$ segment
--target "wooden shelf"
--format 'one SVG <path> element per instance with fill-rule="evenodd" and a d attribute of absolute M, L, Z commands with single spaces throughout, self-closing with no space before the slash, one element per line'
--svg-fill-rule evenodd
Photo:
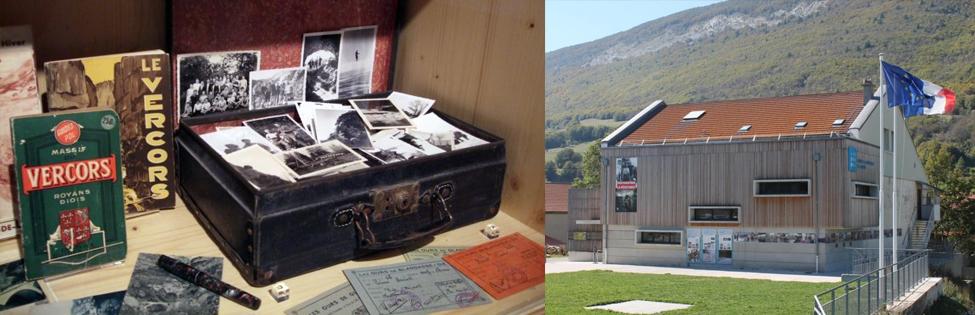
<path fill-rule="evenodd" d="M 125 261 L 119 264 L 105 266 L 71 275 L 58 277 L 46 282 L 50 290 L 49 301 L 64 301 L 104 293 L 126 290 L 139 253 L 152 253 L 183 256 L 211 256 L 223 258 L 223 273 L 222 280 L 259 297 L 263 302 L 258 312 L 262 314 L 281 314 L 287 309 L 303 302 L 347 281 L 342 271 L 346 269 L 393 264 L 405 261 L 401 251 L 394 250 L 374 257 L 346 262 L 283 281 L 292 289 L 290 299 L 276 303 L 267 290 L 271 287 L 253 287 L 247 284 L 183 204 L 181 199 L 177 199 L 177 208 L 126 220 L 128 250 Z M 470 225 L 436 236 L 434 240 L 425 246 L 473 246 L 489 240 L 479 232 L 488 223 L 495 223 L 502 231 L 502 236 L 518 232 L 540 244 L 544 242 L 544 236 L 502 211 L 495 218 Z M 443 312 L 447 314 L 479 314 L 542 313 L 544 305 L 544 284 L 532 288 L 501 300 L 492 300 L 489 304 Z M 10 239 L 0 242 L 0 263 L 20 259 L 19 239 Z M 253 311 L 221 297 L 219 314 L 236 314 L 253 313 Z M 27 314 L 26 307 L 13 310 L 12 314 Z"/>

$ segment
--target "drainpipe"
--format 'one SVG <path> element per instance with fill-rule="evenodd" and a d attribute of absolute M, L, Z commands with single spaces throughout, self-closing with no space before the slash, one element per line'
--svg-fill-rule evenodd
<path fill-rule="evenodd" d="M 820 228 L 818 194 L 818 189 L 815 188 L 818 181 L 818 164 L 821 159 L 821 155 L 819 152 L 815 152 L 812 157 L 814 164 L 814 173 L 812 185 L 813 187 L 813 198 L 815 230 L 815 239 L 814 243 L 815 245 L 816 259 L 815 272 L 820 273 L 820 245 L 819 240 Z"/>
<path fill-rule="evenodd" d="M 610 171 L 608 170 L 609 166 L 609 159 L 604 156 L 601 160 L 604 172 L 604 176 L 601 177 L 604 189 L 602 193 L 604 197 L 604 209 L 601 220 L 602 222 L 602 261 L 605 265 L 608 261 L 608 256 L 607 251 L 608 241 L 607 242 L 608 233 L 609 199 L 609 181 Z"/>

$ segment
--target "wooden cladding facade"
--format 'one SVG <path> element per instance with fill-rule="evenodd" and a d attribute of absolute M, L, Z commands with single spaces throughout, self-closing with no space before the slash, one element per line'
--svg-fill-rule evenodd
<path fill-rule="evenodd" d="M 815 228 L 814 209 L 818 209 L 821 228 L 856 228 L 876 225 L 877 199 L 852 198 L 853 181 L 877 184 L 878 147 L 847 137 L 834 136 L 828 138 L 769 141 L 608 147 L 602 148 L 602 156 L 610 162 L 602 169 L 603 184 L 600 191 L 609 208 L 608 224 L 653 227 L 710 226 L 688 222 L 688 206 L 740 206 L 739 223 L 730 225 L 741 228 Z M 615 170 L 616 158 L 638 157 L 637 212 L 615 212 Z M 761 179 L 806 179 L 811 180 L 808 197 L 753 197 L 753 181 Z M 849 147 L 856 148 L 857 168 L 853 173 L 849 168 Z M 814 161 L 814 153 L 819 153 L 820 161 Z"/>
<path fill-rule="evenodd" d="M 601 215 L 601 209 L 599 196 L 600 192 L 598 189 L 576 189 L 574 188 L 569 190 L 568 199 L 569 208 L 568 211 L 568 231 L 569 235 L 568 250 L 590 252 L 602 249 L 602 227 L 600 219 Z M 578 240 L 572 235 L 575 233 L 584 233 L 587 235 L 586 240 Z M 600 223 L 594 224 L 577 224 L 580 220 L 589 221 L 597 221 Z"/>

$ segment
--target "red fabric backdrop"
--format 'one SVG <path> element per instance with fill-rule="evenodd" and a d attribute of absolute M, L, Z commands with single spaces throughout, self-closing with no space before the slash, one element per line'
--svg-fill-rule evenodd
<path fill-rule="evenodd" d="M 338 30 L 349 27 L 377 25 L 377 34 L 372 83 L 372 90 L 376 92 L 390 89 L 389 83 L 392 73 L 392 66 L 397 7 L 397 0 L 303 0 L 251 1 L 213 0 L 205 1 L 191 0 L 172 0 L 172 43 L 173 87 L 177 89 L 175 70 L 177 63 L 175 58 L 177 54 L 232 50 L 261 50 L 260 69 L 270 69 L 296 67 L 300 66 L 303 33 Z"/>

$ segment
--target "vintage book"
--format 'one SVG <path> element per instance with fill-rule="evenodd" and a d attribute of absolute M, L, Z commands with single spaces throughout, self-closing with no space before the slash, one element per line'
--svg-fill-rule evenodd
<path fill-rule="evenodd" d="M 121 138 L 123 151 L 120 162 L 123 167 L 125 206 L 127 216 L 137 215 L 160 209 L 169 209 L 175 207 L 175 168 L 173 154 L 173 114 L 170 64 L 168 54 L 161 51 L 140 52 L 48 62 L 44 64 L 47 75 L 47 96 L 49 112 L 71 109 L 98 107 L 114 109 L 122 119 Z"/>
<path fill-rule="evenodd" d="M 111 109 L 87 109 L 16 117 L 11 118 L 14 159 L 14 168 L 22 229 L 21 235 L 27 279 L 34 279 L 56 275 L 122 260 L 127 252 L 124 220 L 120 152 L 119 116 Z"/>
<path fill-rule="evenodd" d="M 29 26 L 0 27 L 0 116 L 5 117 L 34 114 L 41 112 L 41 105 L 38 96 L 35 72 L 35 63 L 33 54 L 31 30 Z M 11 145 L 9 119 L 0 119 L 0 239 L 16 236 L 16 228 L 14 212 L 16 199 L 13 194 L 14 188 L 11 180 L 13 160 Z"/>
<path fill-rule="evenodd" d="M 345 270 L 344 273 L 370 315 L 415 315 L 490 303 L 490 299 L 477 285 L 442 260 L 429 260 L 408 262 L 389 265 L 360 268 Z"/>

